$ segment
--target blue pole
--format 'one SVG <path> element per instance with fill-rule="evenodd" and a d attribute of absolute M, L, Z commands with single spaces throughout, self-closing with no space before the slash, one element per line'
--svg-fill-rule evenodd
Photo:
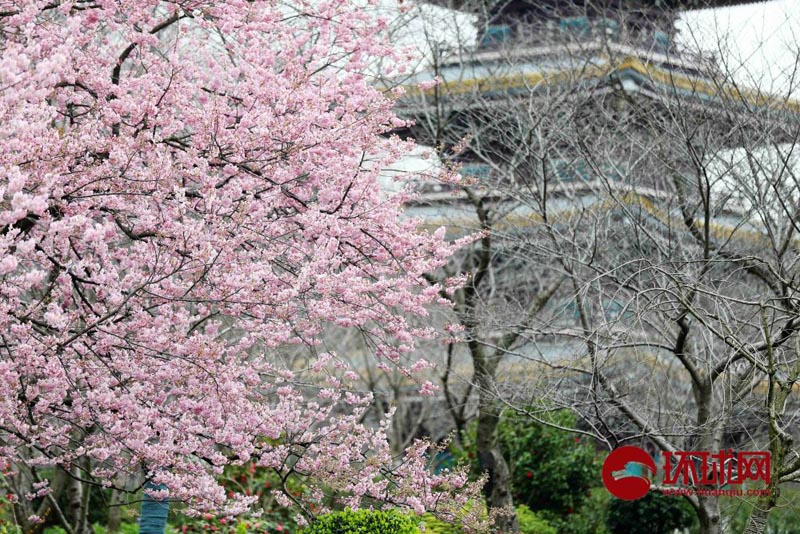
<path fill-rule="evenodd" d="M 139 522 L 139 530 L 140 534 L 165 534 L 167 519 L 169 511 L 169 499 L 158 500 L 153 498 L 145 492 L 143 497 Z M 163 490 L 167 489 L 165 485 L 146 482 L 144 488 L 151 490 Z"/>

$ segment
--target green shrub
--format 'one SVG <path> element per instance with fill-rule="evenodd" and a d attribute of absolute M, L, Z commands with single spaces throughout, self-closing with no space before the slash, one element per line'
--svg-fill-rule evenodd
<path fill-rule="evenodd" d="M 550 525 L 546 519 L 539 514 L 530 510 L 527 506 L 521 505 L 516 509 L 518 518 L 520 534 L 558 534 L 557 529 Z M 425 534 L 463 534 L 464 532 L 460 526 L 442 521 L 431 514 L 426 514 L 421 517 L 425 528 Z"/>
<path fill-rule="evenodd" d="M 420 534 L 417 522 L 412 516 L 392 510 L 386 511 L 356 510 L 358 511 L 346 510 L 345 511 L 332 513 L 318 517 L 313 524 L 303 530 L 303 534 Z"/>
<path fill-rule="evenodd" d="M 437 518 L 432 514 L 427 513 L 421 517 L 425 528 L 425 534 L 463 534 L 463 530 L 457 525 L 445 522 Z"/>
<path fill-rule="evenodd" d="M 516 508 L 520 534 L 558 534 L 557 530 L 547 522 L 548 521 L 532 510 L 525 505 L 521 505 Z"/>
<path fill-rule="evenodd" d="M 505 455 L 512 471 L 512 487 L 515 503 L 528 505 L 533 511 L 544 510 L 563 516 L 571 515 L 577 511 L 586 499 L 588 489 L 599 484 L 601 468 L 593 444 L 580 438 L 573 433 L 556 429 L 525 418 L 518 418 L 505 413 L 499 425 L 499 438 Z M 575 423 L 574 415 L 562 410 L 545 416 L 552 423 L 564 428 L 573 428 Z"/>
<path fill-rule="evenodd" d="M 683 529 L 691 526 L 695 519 L 695 515 L 689 504 L 682 498 L 667 496 L 655 491 L 651 491 L 642 498 L 635 501 L 628 501 L 613 499 L 610 503 L 606 522 L 609 530 L 612 534 L 668 534 L 677 529 Z"/>
<path fill-rule="evenodd" d="M 511 488 L 515 504 L 523 504 L 547 519 L 557 516 L 566 521 L 579 512 L 588 497 L 590 488 L 600 486 L 601 463 L 591 440 L 582 438 L 575 433 L 539 423 L 529 418 L 517 416 L 509 412 L 504 412 L 498 426 L 498 438 L 511 472 Z M 454 448 L 454 453 L 471 464 L 473 476 L 479 475 L 481 470 L 476 448 L 476 426 L 473 422 L 464 434 L 463 450 Z M 556 411 L 541 416 L 548 422 L 562 428 L 574 428 L 576 422 L 573 413 L 566 411 Z"/>
<path fill-rule="evenodd" d="M 562 515 L 553 514 L 548 511 L 539 512 L 556 529 L 559 534 L 610 534 L 605 524 L 609 505 L 612 497 L 604 487 L 590 489 L 580 507 L 573 513 Z"/>
<path fill-rule="evenodd" d="M 0 525 L 0 534 L 22 534 L 22 529 L 17 525 L 13 523 L 7 521 L 3 521 Z"/>

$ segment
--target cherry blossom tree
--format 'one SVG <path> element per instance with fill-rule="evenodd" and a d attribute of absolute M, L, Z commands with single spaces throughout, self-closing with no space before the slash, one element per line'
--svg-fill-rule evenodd
<path fill-rule="evenodd" d="M 383 367 L 395 365 L 413 349 L 415 339 L 434 335 L 430 330 L 411 327 L 407 317 L 424 316 L 444 288 L 427 284 L 422 275 L 441 266 L 457 245 L 445 243 L 443 232 L 426 233 L 400 211 L 408 194 L 383 195 L 376 179 L 410 145 L 382 135 L 403 123 L 392 114 L 392 98 L 371 86 L 367 67 L 377 58 L 402 63 L 374 29 L 382 25 L 365 2 L 154 0 L 0 1 L 0 396 L 0 460 L 17 480 L 17 500 L 35 504 L 36 514 L 19 520 L 31 526 L 44 514 L 56 514 L 70 534 L 86 529 L 86 520 L 68 520 L 51 492 L 50 478 L 126 491 L 164 486 L 150 497 L 186 501 L 191 512 L 241 513 L 253 502 L 246 495 L 227 495 L 215 478 L 226 465 L 251 461 L 284 477 L 301 476 L 315 490 L 293 504 L 303 510 L 319 509 L 326 494 L 345 495 L 346 504 L 357 507 L 366 499 L 454 514 L 478 494 L 462 472 L 433 475 L 425 471 L 426 443 L 415 443 L 401 460 L 391 456 L 383 427 L 368 428 L 360 420 L 371 399 L 351 387 L 356 376 L 336 355 L 315 350 L 326 326 L 359 328 Z M 308 359 L 287 358 L 291 344 L 308 346 Z M 425 369 L 420 361 L 403 372 Z"/>

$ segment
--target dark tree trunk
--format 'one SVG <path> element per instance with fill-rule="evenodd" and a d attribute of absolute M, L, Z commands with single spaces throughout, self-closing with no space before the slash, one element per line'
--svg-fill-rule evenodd
<path fill-rule="evenodd" d="M 107 524 L 107 530 L 108 534 L 119 534 L 121 527 L 121 513 L 122 493 L 116 489 L 111 491 L 109 502 L 109 506 Z"/>
<path fill-rule="evenodd" d="M 481 470 L 487 474 L 488 478 L 483 489 L 490 513 L 499 514 L 496 517 L 494 531 L 501 534 L 518 533 L 518 524 L 512 496 L 510 491 L 511 479 L 510 470 L 497 439 L 497 429 L 498 415 L 494 409 L 481 405 L 478 422 L 477 452 Z"/>
<path fill-rule="evenodd" d="M 489 361 L 482 346 L 473 340 L 470 345 L 475 367 L 475 381 L 479 388 L 479 406 L 477 436 L 477 453 L 481 470 L 487 474 L 487 480 L 483 490 L 490 513 L 495 517 L 494 532 L 500 534 L 517 534 L 519 530 L 511 490 L 511 474 L 498 439 L 498 428 L 501 412 L 494 394 L 496 361 Z"/>

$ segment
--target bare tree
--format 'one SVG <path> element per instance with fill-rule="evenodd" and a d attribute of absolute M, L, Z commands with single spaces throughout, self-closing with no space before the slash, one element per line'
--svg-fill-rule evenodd
<path fill-rule="evenodd" d="M 508 468 L 496 441 L 496 423 L 504 406 L 544 421 L 539 411 L 568 407 L 581 416 L 582 429 L 613 448 L 624 442 L 641 442 L 657 451 L 763 447 L 772 451 L 771 495 L 758 500 L 746 532 L 763 532 L 768 512 L 778 504 L 781 484 L 795 479 L 800 469 L 791 424 L 797 413 L 790 394 L 797 380 L 798 278 L 797 225 L 800 196 L 795 148 L 800 130 L 800 106 L 791 99 L 796 81 L 793 75 L 779 94 L 774 83 L 747 89 L 740 84 L 746 64 L 710 60 L 699 50 L 674 42 L 675 13 L 651 9 L 613 10 L 606 5 L 584 3 L 580 10 L 524 15 L 482 2 L 473 9 L 478 26 L 475 43 L 438 42 L 435 31 L 426 32 L 430 69 L 407 79 L 408 93 L 401 103 L 405 114 L 416 121 L 407 133 L 432 146 L 441 160 L 459 167 L 469 180 L 458 185 L 427 184 L 412 213 L 449 224 L 454 232 L 481 231 L 483 237 L 463 253 L 446 274 L 469 274 L 467 285 L 452 296 L 455 313 L 464 328 L 478 400 L 479 456 L 490 480 L 485 491 L 490 509 L 509 507 Z M 686 497 L 696 511 L 703 533 L 717 533 L 724 529 L 719 497 L 699 494 Z M 523 367 L 536 374 L 535 387 L 516 385 L 504 376 Z M 437 77 L 442 83 L 417 89 L 412 84 Z M 513 519 L 498 523 L 499 532 L 514 531 Z"/>

